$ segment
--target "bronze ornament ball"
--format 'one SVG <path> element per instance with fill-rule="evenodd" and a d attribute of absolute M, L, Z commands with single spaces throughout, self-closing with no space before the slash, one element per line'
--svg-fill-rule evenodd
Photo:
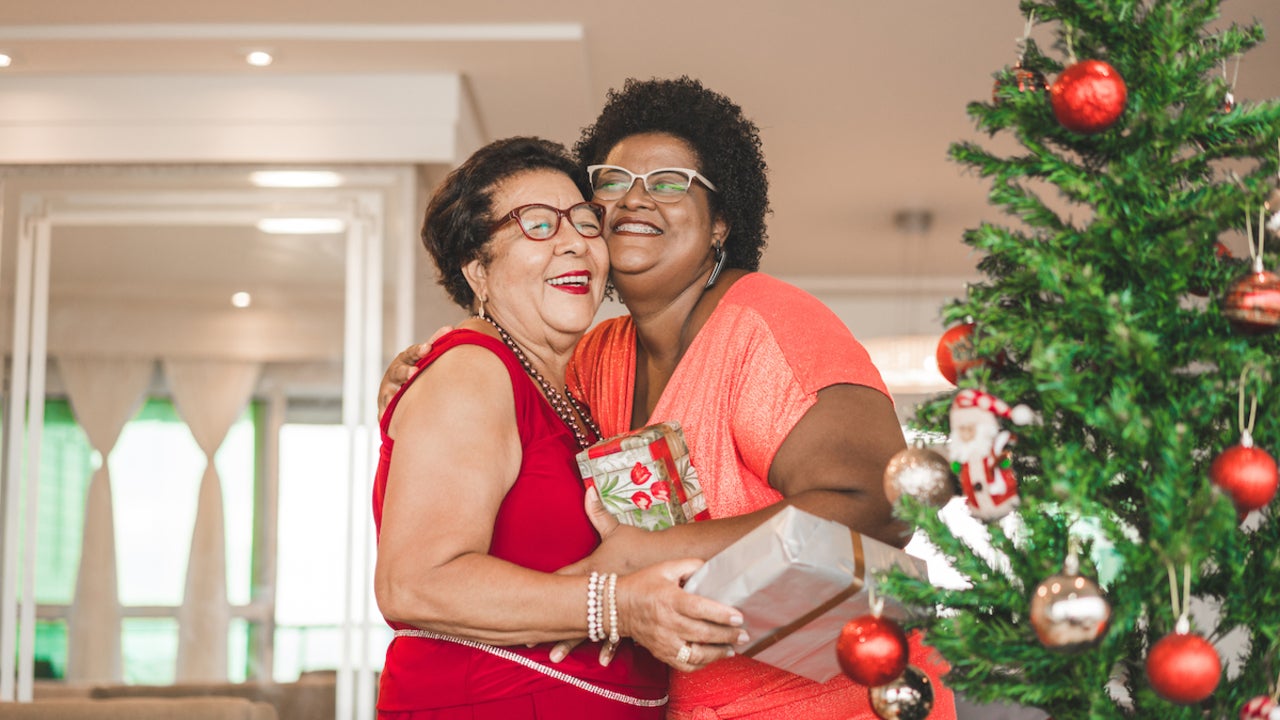
<path fill-rule="evenodd" d="M 1050 649 L 1068 652 L 1079 651 L 1093 646 L 1103 637 L 1109 625 L 1111 610 L 1109 603 L 1096 583 L 1082 574 L 1055 574 L 1038 585 L 1032 595 L 1030 605 L 1030 620 L 1042 645 Z"/>
<path fill-rule="evenodd" d="M 891 503 L 895 503 L 901 496 L 907 495 L 928 506 L 941 507 L 957 494 L 955 482 L 949 461 L 940 454 L 925 447 L 910 447 L 896 453 L 887 464 L 883 477 L 885 493 Z"/>
<path fill-rule="evenodd" d="M 883 720 L 926 720 L 933 707 L 934 697 L 930 680 L 923 672 L 912 666 L 908 666 L 902 675 L 891 683 L 869 689 L 869 699 L 873 712 Z"/>

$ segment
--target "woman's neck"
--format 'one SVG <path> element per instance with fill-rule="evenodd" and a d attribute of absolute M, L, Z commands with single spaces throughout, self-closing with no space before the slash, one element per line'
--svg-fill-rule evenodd
<path fill-rule="evenodd" d="M 530 366 L 539 373 L 555 388 L 564 388 L 567 369 L 576 341 L 561 347 L 530 342 L 514 335 L 497 320 L 497 325 L 479 318 L 473 318 L 463 322 L 463 326 L 502 339 L 496 327 L 501 326 L 519 349 Z"/>

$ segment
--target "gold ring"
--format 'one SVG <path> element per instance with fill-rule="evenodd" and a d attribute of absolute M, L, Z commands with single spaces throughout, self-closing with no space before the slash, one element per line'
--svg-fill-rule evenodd
<path fill-rule="evenodd" d="M 689 664 L 692 652 L 692 645 L 686 642 L 679 651 L 676 657 L 677 662 L 681 664 Z"/>

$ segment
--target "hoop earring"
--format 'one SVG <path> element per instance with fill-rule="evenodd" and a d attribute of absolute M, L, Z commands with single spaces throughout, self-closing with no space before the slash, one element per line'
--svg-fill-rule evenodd
<path fill-rule="evenodd" d="M 714 246 L 716 260 L 711 274 L 707 282 L 704 287 L 704 290 L 708 290 L 714 285 L 724 268 L 727 257 L 727 253 L 723 250 L 723 244 L 719 244 Z"/>

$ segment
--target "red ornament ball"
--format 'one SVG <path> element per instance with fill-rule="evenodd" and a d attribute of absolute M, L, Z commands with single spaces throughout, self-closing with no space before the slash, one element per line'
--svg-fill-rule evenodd
<path fill-rule="evenodd" d="M 1102 131 L 1112 126 L 1124 111 L 1127 99 L 1127 88 L 1119 73 L 1108 63 L 1097 60 L 1085 60 L 1069 67 L 1062 72 L 1050 88 L 1050 101 L 1055 116 L 1064 127 L 1078 133 L 1090 134 Z"/>
<path fill-rule="evenodd" d="M 1240 720 L 1280 720 L 1280 704 L 1268 696 L 1262 695 L 1249 700 L 1241 709 L 1239 716 Z"/>
<path fill-rule="evenodd" d="M 1275 496 L 1280 482 L 1277 464 L 1270 454 L 1248 442 L 1231 447 L 1224 451 L 1215 459 L 1210 468 L 1210 477 L 1213 483 L 1227 492 L 1241 515 L 1268 505 Z"/>
<path fill-rule="evenodd" d="M 973 333 L 976 327 L 974 323 L 965 323 L 952 327 L 942 334 L 936 350 L 936 358 L 939 371 L 947 381 L 954 385 L 958 383 L 958 378 L 970 369 L 984 364 L 984 360 L 977 356 L 974 349 Z"/>
<path fill-rule="evenodd" d="M 1246 334 L 1255 335 L 1273 332 L 1280 326 L 1280 276 L 1265 270 L 1247 275 L 1234 283 L 1229 289 L 1223 301 L 1223 312 L 1235 329 Z"/>
<path fill-rule="evenodd" d="M 1163 698 L 1171 702 L 1184 705 L 1195 704 L 1209 697 L 1217 687 L 1221 674 L 1221 661 L 1214 647 L 1199 635 L 1174 633 L 1166 636 L 1152 646 L 1146 661 L 1146 675 L 1153 689 Z"/>
<path fill-rule="evenodd" d="M 843 628 L 836 644 L 837 659 L 846 675 L 859 684 L 870 687 L 885 685 L 900 677 L 907 667 L 909 656 L 908 642 L 905 634 L 899 625 L 891 619 L 868 614 L 852 619 Z"/>

